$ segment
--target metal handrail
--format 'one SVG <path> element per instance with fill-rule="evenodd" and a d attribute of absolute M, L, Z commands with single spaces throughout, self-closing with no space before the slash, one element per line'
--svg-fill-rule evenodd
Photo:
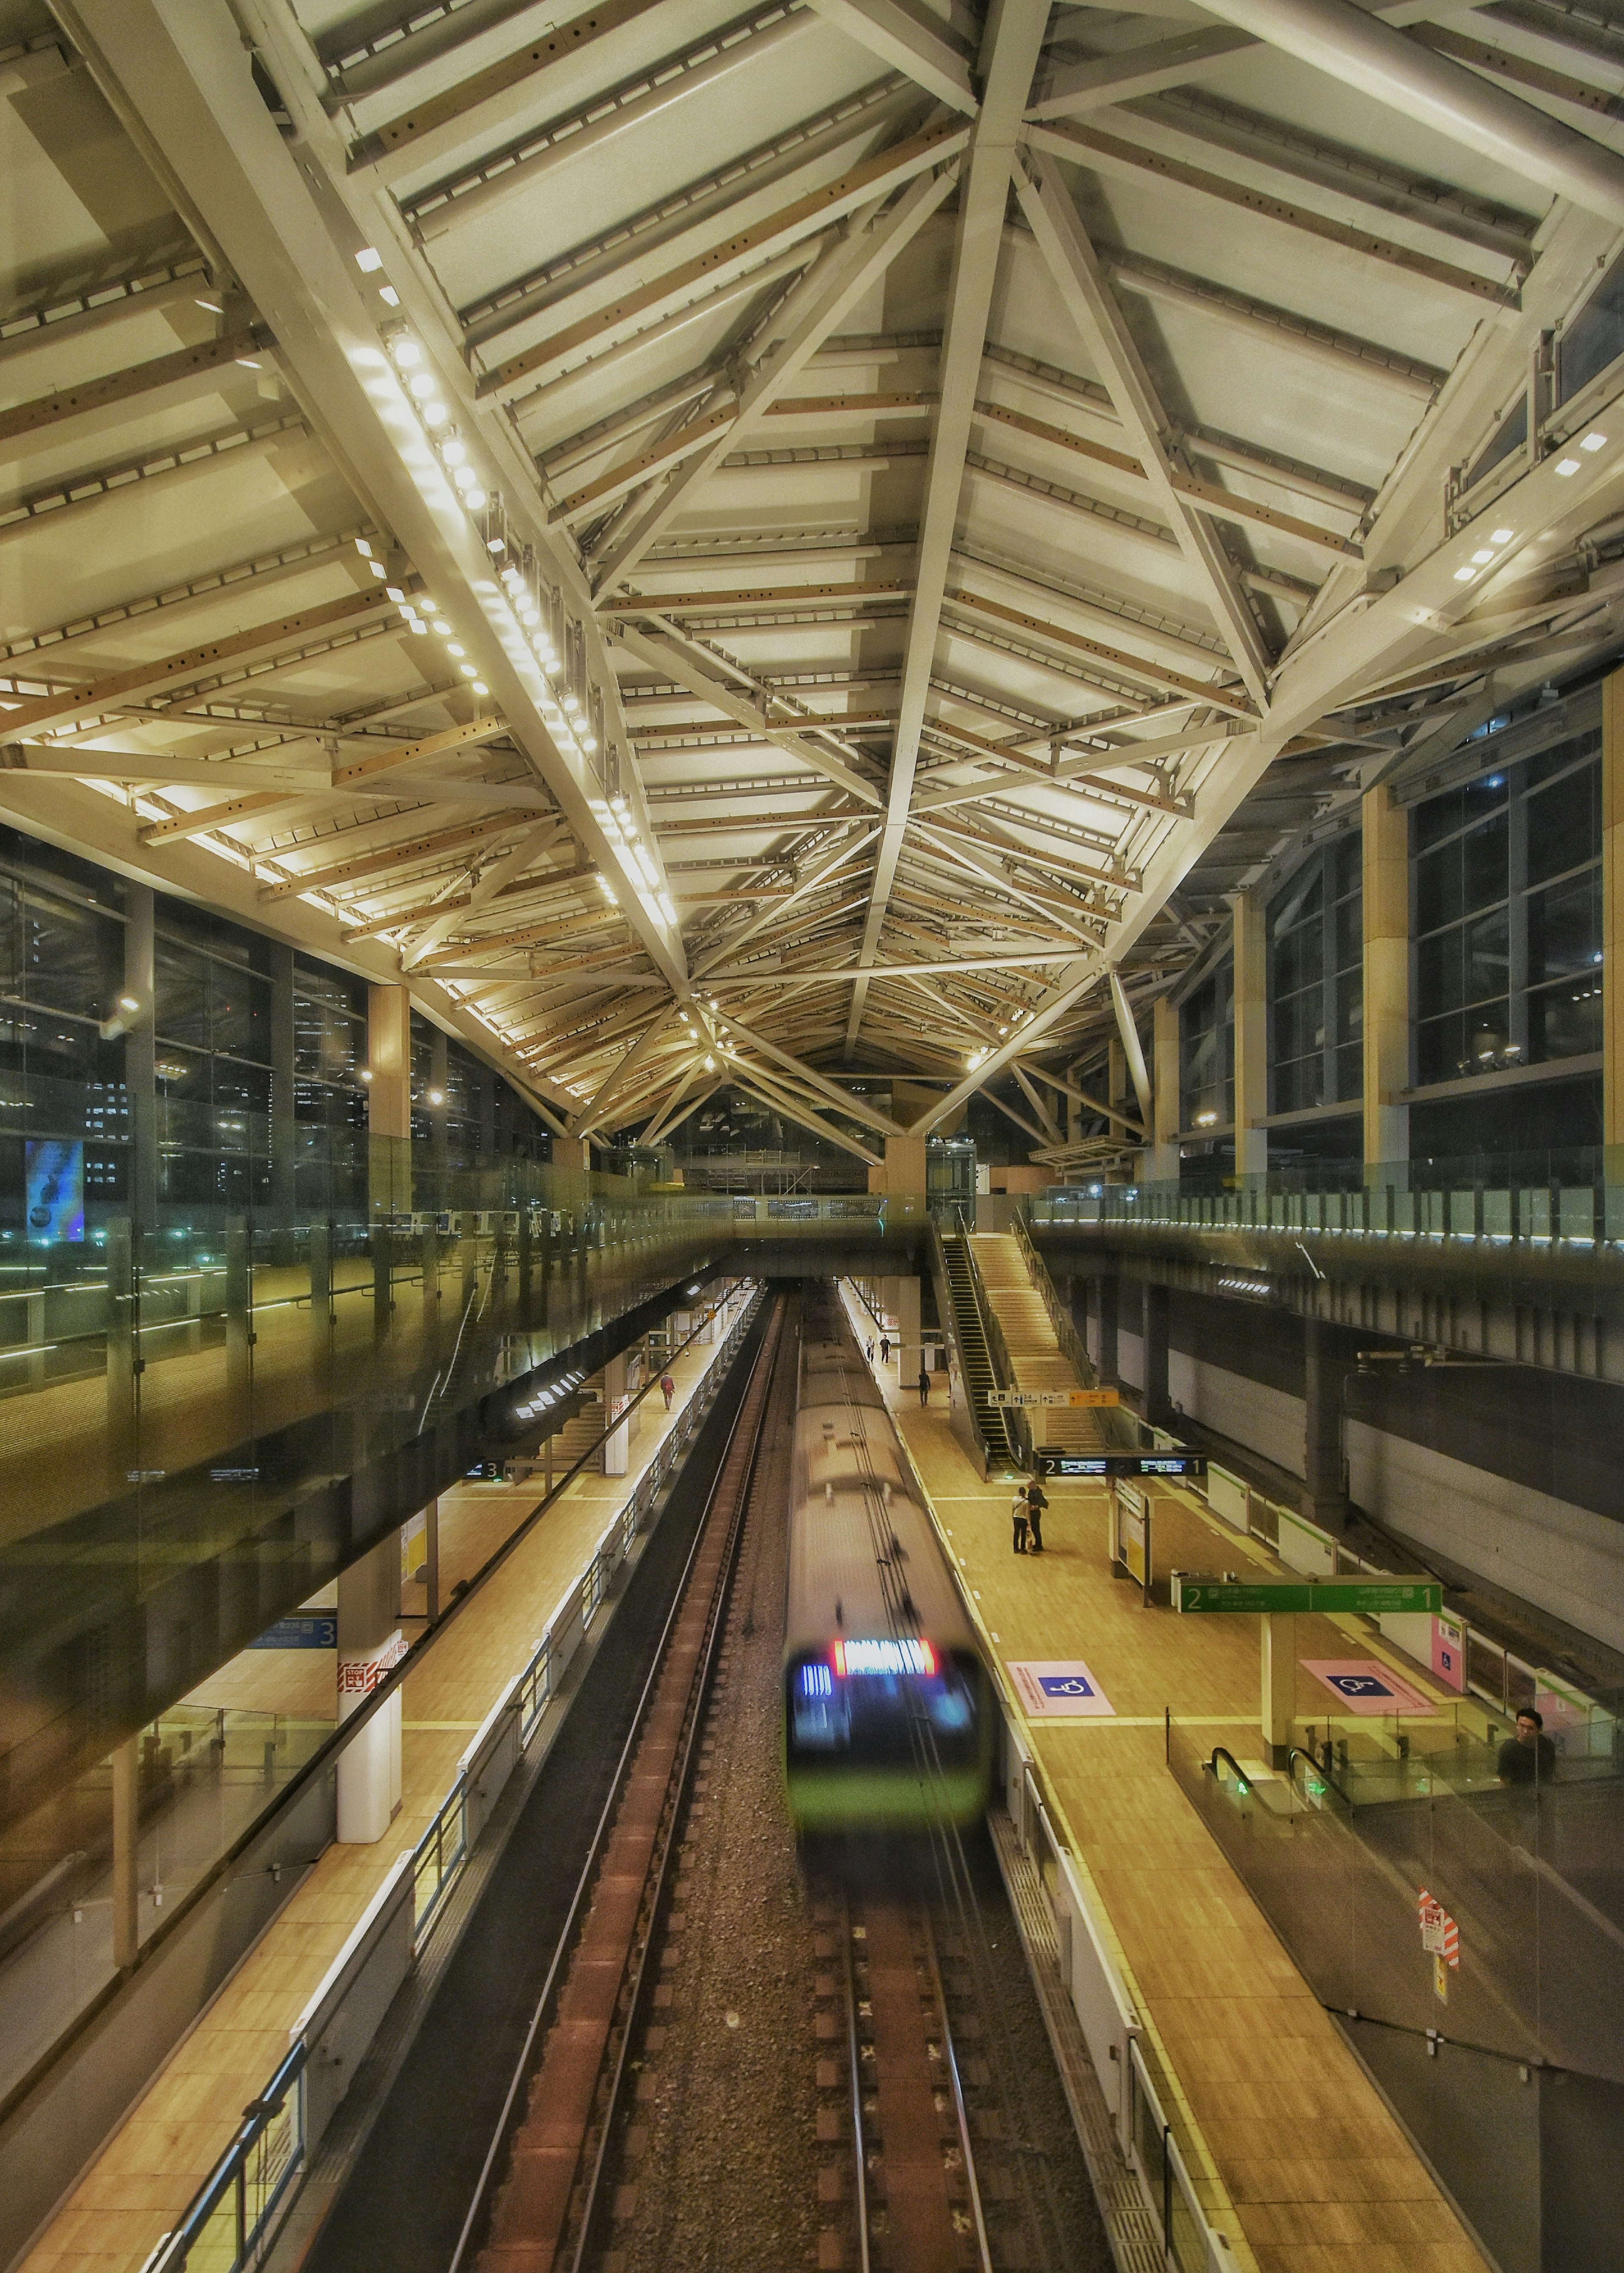
<path fill-rule="evenodd" d="M 1226 1746 L 1215 1746 L 1209 1760 L 1203 1764 L 1207 1771 L 1214 1775 L 1216 1781 L 1220 1759 L 1227 1763 L 1242 1795 L 1250 1795 L 1252 1789 L 1252 1782 Z"/>
<path fill-rule="evenodd" d="M 243 2273 L 271 2238 L 272 2214 L 280 2209 L 305 2159 L 302 2080 L 311 2048 L 302 2037 L 244 2114 L 243 2125 L 191 2200 L 178 2225 L 161 2239 L 141 2273 L 180 2273 L 230 2188 L 237 2190 L 234 2251 L 221 2273 Z M 605 1541 L 620 1532 L 613 1568 L 623 1559 L 647 1508 L 710 1405 L 719 1377 L 755 1319 L 766 1291 L 758 1286 L 701 1376 L 677 1428 L 670 1431 L 564 1600 L 581 1604 L 584 1627 L 602 1599 Z M 473 1851 L 466 1834 L 468 1777 L 462 1770 L 413 1852 L 413 1955 L 420 1953 Z M 249 2156 L 282 2114 L 289 2091 L 296 2087 L 295 2130 L 272 2191 L 251 2221 L 246 2217 L 246 2172 Z M 508 1691 L 520 1712 L 520 1750 L 527 1749 L 551 1694 L 551 1628 L 536 1642 L 528 1664 Z M 426 1906 L 417 1909 L 417 1882 L 430 1867 L 439 1872 Z M 441 1868 L 445 1825 L 458 1824 L 452 1859 Z M 596 1592 L 589 1609 L 587 1596 L 595 1580 Z M 526 1683 L 533 1690 L 527 1718 Z"/>
<path fill-rule="evenodd" d="M 1296 1763 L 1300 1760 L 1306 1763 L 1313 1774 L 1321 1781 L 1322 1787 L 1351 1808 L 1353 1803 L 1336 1782 L 1328 1769 L 1309 1752 L 1302 1747 L 1293 1744 L 1289 1748 L 1287 1762 L 1288 1780 L 1294 1790 L 1297 1783 Z"/>
<path fill-rule="evenodd" d="M 960 1336 L 947 1266 L 946 1251 L 938 1220 L 933 1213 L 929 1219 L 931 1272 L 937 1309 L 948 1346 L 950 1369 L 956 1364 L 958 1378 L 965 1396 L 962 1408 L 984 1475 L 990 1468 L 993 1453 L 969 1390 L 969 1373 Z"/>
<path fill-rule="evenodd" d="M 1000 1324 L 992 1307 L 976 1256 L 965 1212 L 962 1205 L 955 1208 L 958 1222 L 958 1233 L 968 1269 L 970 1291 L 998 1386 L 1004 1390 L 1017 1386 L 1013 1360 Z M 1003 1407 L 1004 1418 L 1018 1462 L 1029 1469 L 1035 1466 L 1034 1443 L 1030 1424 L 1022 1407 Z"/>

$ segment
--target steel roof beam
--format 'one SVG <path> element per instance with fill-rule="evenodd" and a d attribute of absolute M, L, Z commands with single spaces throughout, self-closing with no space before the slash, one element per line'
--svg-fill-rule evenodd
<path fill-rule="evenodd" d="M 1179 489 L 1180 468 L 1167 440 L 1171 425 L 1069 194 L 1051 174 L 1016 163 L 1015 190 L 1051 281 L 1115 403 L 1140 462 L 1184 553 L 1201 578 L 1215 618 L 1244 681 L 1260 709 L 1266 707 L 1268 679 L 1272 662 L 1256 620 L 1239 585 L 1238 567 Z"/>
<path fill-rule="evenodd" d="M 929 27 L 918 13 L 900 4 L 898 0 L 810 0 L 819 16 L 895 70 L 902 71 L 939 101 L 972 117 L 979 106 L 967 52 L 948 29 Z"/>
<path fill-rule="evenodd" d="M 383 309 L 354 256 L 365 244 L 325 177 L 314 184 L 278 130 L 258 91 L 236 19 L 225 9 L 198 11 L 166 0 L 63 0 L 71 34 L 127 130 L 275 331 L 284 367 L 341 468 L 380 527 L 388 528 L 447 606 L 520 746 L 582 843 L 609 874 L 635 934 L 674 988 L 686 983 L 679 933 L 661 916 L 622 847 L 611 844 L 595 808 L 599 784 L 573 741 L 556 742 L 543 713 L 544 682 L 497 587 L 483 539 L 429 452 L 423 427 L 382 346 Z M 467 373 L 460 367 L 434 370 L 452 403 L 466 400 Z M 430 363 L 437 362 L 433 326 L 427 327 Z"/>
<path fill-rule="evenodd" d="M 702 438 L 700 449 L 614 542 L 602 562 L 595 588 L 601 601 L 614 594 L 701 484 L 717 469 L 745 434 L 772 409 L 782 389 L 800 375 L 827 336 L 884 274 L 945 200 L 957 178 L 957 167 L 946 161 L 908 185 L 889 214 L 875 209 L 856 223 L 845 242 L 831 246 L 805 280 L 800 312 L 744 382 L 730 423 L 717 438 Z"/>
<path fill-rule="evenodd" d="M 961 177 L 957 228 L 939 377 L 939 401 L 933 415 L 917 559 L 916 589 L 909 610 L 898 725 L 894 743 L 886 824 L 878 855 L 872 901 L 859 952 L 862 963 L 872 962 L 879 949 L 890 891 L 906 829 L 992 298 L 1000 254 L 1016 139 L 1049 17 L 1049 0 L 995 0 L 986 19 L 977 65 L 984 94 Z M 860 982 L 854 992 L 846 1035 L 847 1050 L 856 1046 L 867 990 Z"/>

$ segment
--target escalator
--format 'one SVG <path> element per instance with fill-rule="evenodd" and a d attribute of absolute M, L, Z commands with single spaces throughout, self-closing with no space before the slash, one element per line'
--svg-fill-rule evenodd
<path fill-rule="evenodd" d="M 1006 1407 L 992 1403 L 992 1392 L 999 1386 L 983 1315 L 977 1272 L 967 1238 L 961 1232 L 942 1231 L 941 1243 L 965 1378 L 965 1392 L 991 1464 L 1005 1464 L 1012 1473 L 1019 1471 L 1022 1464 Z"/>

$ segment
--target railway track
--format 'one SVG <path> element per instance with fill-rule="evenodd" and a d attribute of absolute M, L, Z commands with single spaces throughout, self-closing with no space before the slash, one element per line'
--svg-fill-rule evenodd
<path fill-rule="evenodd" d="M 1106 2273 L 1110 2258 L 990 1849 L 956 1835 L 826 1842 L 798 1851 L 784 1805 L 780 1733 L 789 1475 L 798 1345 L 794 1306 L 781 1302 L 769 1324 L 577 1893 L 572 1923 L 534 2012 L 452 2273 Z"/>
<path fill-rule="evenodd" d="M 842 2256 L 865 2273 L 879 2264 L 889 2273 L 949 2273 L 961 2266 L 992 2273 L 994 2262 L 984 2216 L 964 2083 L 931 1913 L 924 1903 L 883 1896 L 841 1903 L 853 2180 L 850 2249 Z"/>
<path fill-rule="evenodd" d="M 610 1791 L 553 1965 L 542 1989 L 452 2263 L 452 2273 L 547 2273 L 587 2264 L 606 2217 L 605 2149 L 625 2076 L 629 2046 L 648 1990 L 648 1957 L 665 1909 L 672 1844 L 690 1775 L 738 1539 L 754 1476 L 785 1330 L 787 1304 L 780 1297 L 763 1341 Z"/>

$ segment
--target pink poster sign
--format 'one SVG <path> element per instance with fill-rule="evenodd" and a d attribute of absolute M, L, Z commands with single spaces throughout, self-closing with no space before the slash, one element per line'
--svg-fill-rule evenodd
<path fill-rule="evenodd" d="M 1465 1636 L 1463 1627 L 1447 1617 L 1434 1616 L 1432 1624 L 1432 1670 L 1442 1684 L 1463 1694 L 1465 1687 Z"/>
<path fill-rule="evenodd" d="M 1371 1660 L 1302 1661 L 1305 1669 L 1331 1692 L 1342 1709 L 1358 1714 L 1378 1715 L 1399 1713 L 1424 1713 L 1433 1709 L 1430 1701 L 1384 1663 Z"/>

